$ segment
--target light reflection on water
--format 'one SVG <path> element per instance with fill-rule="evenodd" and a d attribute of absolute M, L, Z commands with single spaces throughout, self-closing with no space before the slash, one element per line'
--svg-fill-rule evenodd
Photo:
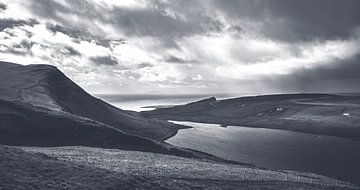
<path fill-rule="evenodd" d="M 177 135 L 167 140 L 168 143 L 178 146 L 197 150 L 213 154 L 223 158 L 256 164 L 257 166 L 275 169 L 285 169 L 301 171 L 306 171 L 320 174 L 345 180 L 349 180 L 360 185 L 360 142 L 337 137 L 323 136 L 280 130 L 232 126 L 225 128 L 215 124 L 207 124 L 191 122 L 181 122 L 171 121 L 180 124 L 195 127 L 193 128 L 180 130 Z"/>

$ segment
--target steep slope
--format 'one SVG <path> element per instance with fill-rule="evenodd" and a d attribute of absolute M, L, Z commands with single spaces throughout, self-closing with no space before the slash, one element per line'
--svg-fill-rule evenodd
<path fill-rule="evenodd" d="M 93 97 L 86 92 L 69 79 L 55 67 L 47 65 L 30 65 L 26 66 L 3 62 L 0 62 L 0 98 L 7 100 L 16 100 L 53 111 L 61 111 L 92 119 L 119 129 L 123 131 L 156 140 L 163 140 L 175 134 L 180 127 L 170 123 L 141 117 L 138 113 L 126 111 L 116 108 L 106 103 L 99 99 Z"/>
<path fill-rule="evenodd" d="M 162 145 L 151 140 L 124 133 L 114 128 L 92 120 L 63 112 L 50 111 L 42 108 L 35 108 L 21 102 L 15 102 L 0 100 L 0 144 L 23 146 L 72 146 L 77 145 L 112 148 L 126 149 L 166 153 L 167 149 Z"/>
<path fill-rule="evenodd" d="M 317 134 L 349 138 L 356 140 L 360 140 L 360 96 L 354 94 L 344 95 L 320 94 L 285 94 L 279 95 L 254 96 L 223 100 L 218 100 L 211 98 L 191 103 L 184 105 L 167 108 L 161 108 L 151 111 L 140 113 L 145 117 L 169 120 L 189 121 L 220 124 L 224 126 L 242 126 L 281 129 Z"/>

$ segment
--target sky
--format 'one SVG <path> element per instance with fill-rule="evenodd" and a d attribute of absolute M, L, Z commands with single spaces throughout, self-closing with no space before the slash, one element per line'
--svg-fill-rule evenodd
<path fill-rule="evenodd" d="M 50 64 L 56 66 L 70 78 L 90 93 L 97 94 L 196 94 L 234 93 L 257 94 L 310 92 L 329 92 L 333 93 L 360 92 L 360 1 L 355 0 L 180 0 L 62 0 L 0 0 L 0 60 L 22 64 Z"/>

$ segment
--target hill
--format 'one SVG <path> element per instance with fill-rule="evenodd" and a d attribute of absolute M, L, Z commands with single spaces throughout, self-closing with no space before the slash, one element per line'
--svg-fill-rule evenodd
<path fill-rule="evenodd" d="M 13 101 L 15 100 L 37 107 L 53 111 L 64 112 L 88 118 L 105 124 L 129 133 L 156 140 L 163 140 L 175 134 L 180 127 L 170 123 L 156 120 L 143 118 L 136 112 L 125 111 L 112 106 L 101 100 L 90 95 L 85 91 L 73 82 L 54 66 L 46 65 L 30 65 L 26 66 L 10 63 L 0 62 L 0 99 Z"/>
<path fill-rule="evenodd" d="M 188 104 L 166 108 L 160 108 L 152 111 L 142 112 L 141 114 L 146 117 L 167 120 L 190 121 L 197 122 L 221 124 L 223 126 L 241 126 L 279 129 L 309 133 L 313 134 L 326 135 L 348 138 L 356 140 L 360 140 L 360 96 L 353 94 L 344 94 L 340 95 L 330 94 L 280 94 L 278 95 L 252 96 L 221 100 L 217 100 L 214 98 L 210 98 Z"/>
<path fill-rule="evenodd" d="M 211 155 L 195 151 L 179 148 L 162 142 L 162 140 L 176 133 L 180 125 L 175 125 L 164 121 L 160 121 L 153 119 L 147 119 L 132 112 L 128 112 L 114 107 L 102 101 L 91 96 L 74 83 L 53 66 L 43 65 L 33 65 L 25 66 L 9 63 L 0 62 L 0 144 L 20 146 L 40 146 L 44 147 L 63 146 L 85 146 L 131 150 L 135 150 L 168 154 L 172 154 L 185 157 L 201 158 L 222 161 L 226 161 Z"/>

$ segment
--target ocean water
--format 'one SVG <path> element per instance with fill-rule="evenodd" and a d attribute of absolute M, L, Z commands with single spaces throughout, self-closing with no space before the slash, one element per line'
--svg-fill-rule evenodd
<path fill-rule="evenodd" d="M 177 135 L 165 141 L 176 146 L 193 149 L 209 153 L 223 158 L 250 163 L 252 163 L 258 166 L 273 169 L 283 169 L 310 172 L 320 174 L 355 183 L 360 185 L 360 142 L 343 138 L 316 135 L 290 131 L 236 126 L 222 127 L 216 124 L 208 124 L 192 122 L 180 122 L 172 121 L 175 123 L 194 127 L 192 128 L 179 130 Z"/>
<path fill-rule="evenodd" d="M 138 94 L 134 95 L 112 94 L 100 94 L 94 95 L 97 97 L 117 107 L 125 110 L 140 111 L 146 111 L 154 109 L 158 106 L 164 106 L 179 105 L 211 97 L 215 97 L 218 99 L 222 99 L 243 96 L 245 94 L 238 94 L 232 93 L 234 94 L 198 94 L 192 95 L 194 94 L 184 95 L 158 95 L 160 94 L 152 95 L 140 95 Z"/>

